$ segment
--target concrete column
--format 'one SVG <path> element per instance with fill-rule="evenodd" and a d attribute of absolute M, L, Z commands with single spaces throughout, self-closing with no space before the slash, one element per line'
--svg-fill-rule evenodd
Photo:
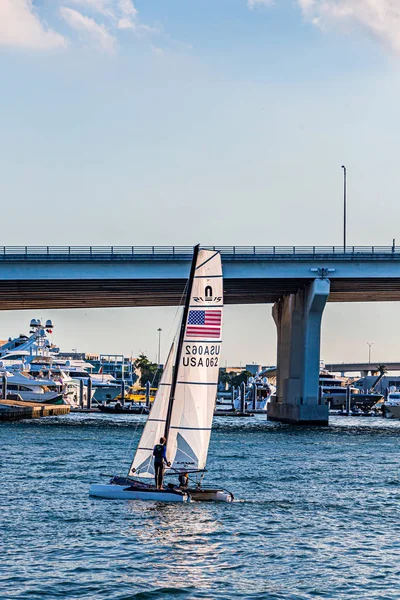
<path fill-rule="evenodd" d="M 277 353 L 277 394 L 268 405 L 268 419 L 285 422 L 304 424 L 327 424 L 329 411 L 319 393 L 320 349 L 320 338 L 322 314 L 330 291 L 330 280 L 321 278 L 313 281 L 295 294 L 282 297 L 273 307 L 272 313 L 277 329 L 278 346 Z"/>

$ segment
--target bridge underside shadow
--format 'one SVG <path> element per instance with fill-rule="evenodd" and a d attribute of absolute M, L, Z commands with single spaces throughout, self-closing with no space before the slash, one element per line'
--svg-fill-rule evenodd
<path fill-rule="evenodd" d="M 181 305 L 186 283 L 184 279 L 43 279 L 25 280 L 0 280 L 0 310 L 16 310 L 90 308 L 176 306 Z M 230 278 L 224 281 L 225 304 L 273 304 L 284 296 L 294 294 L 314 280 L 309 278 L 284 279 L 256 278 L 252 279 Z M 379 278 L 373 279 L 332 279 L 328 302 L 351 302 L 400 301 L 400 278 L 387 280 Z"/>

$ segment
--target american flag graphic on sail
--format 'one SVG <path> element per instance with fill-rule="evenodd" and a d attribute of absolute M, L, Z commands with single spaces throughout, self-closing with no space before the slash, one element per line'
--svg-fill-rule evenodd
<path fill-rule="evenodd" d="M 190 310 L 189 313 L 186 331 L 186 335 L 189 337 L 208 338 L 220 338 L 221 334 L 221 330 L 222 310 L 209 310 Z"/>

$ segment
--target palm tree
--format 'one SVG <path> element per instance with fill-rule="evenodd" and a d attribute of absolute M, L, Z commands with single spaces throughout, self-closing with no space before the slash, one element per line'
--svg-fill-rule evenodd
<path fill-rule="evenodd" d="M 160 369 L 158 364 L 151 362 L 143 352 L 135 361 L 135 368 L 139 369 L 141 373 L 140 381 L 140 385 L 144 386 L 148 380 L 153 385 L 151 386 L 157 387 L 162 374 L 162 369 Z"/>

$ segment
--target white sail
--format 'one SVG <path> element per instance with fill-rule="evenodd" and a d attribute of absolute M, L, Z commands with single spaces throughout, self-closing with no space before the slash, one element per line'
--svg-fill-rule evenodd
<path fill-rule="evenodd" d="M 164 369 L 156 395 L 152 405 L 151 411 L 146 423 L 137 449 L 129 471 L 130 476 L 134 475 L 145 478 L 154 478 L 153 455 L 153 449 L 155 444 L 159 443 L 160 437 L 164 436 L 165 426 L 171 387 L 173 367 L 174 344 L 172 344 Z"/>
<path fill-rule="evenodd" d="M 177 374 L 177 382 L 173 401 L 167 447 L 167 457 L 171 464 L 172 469 L 181 470 L 203 469 L 206 464 L 216 397 L 220 360 L 223 307 L 223 286 L 221 258 L 219 252 L 207 250 L 200 250 L 197 259 L 181 356 Z"/>

